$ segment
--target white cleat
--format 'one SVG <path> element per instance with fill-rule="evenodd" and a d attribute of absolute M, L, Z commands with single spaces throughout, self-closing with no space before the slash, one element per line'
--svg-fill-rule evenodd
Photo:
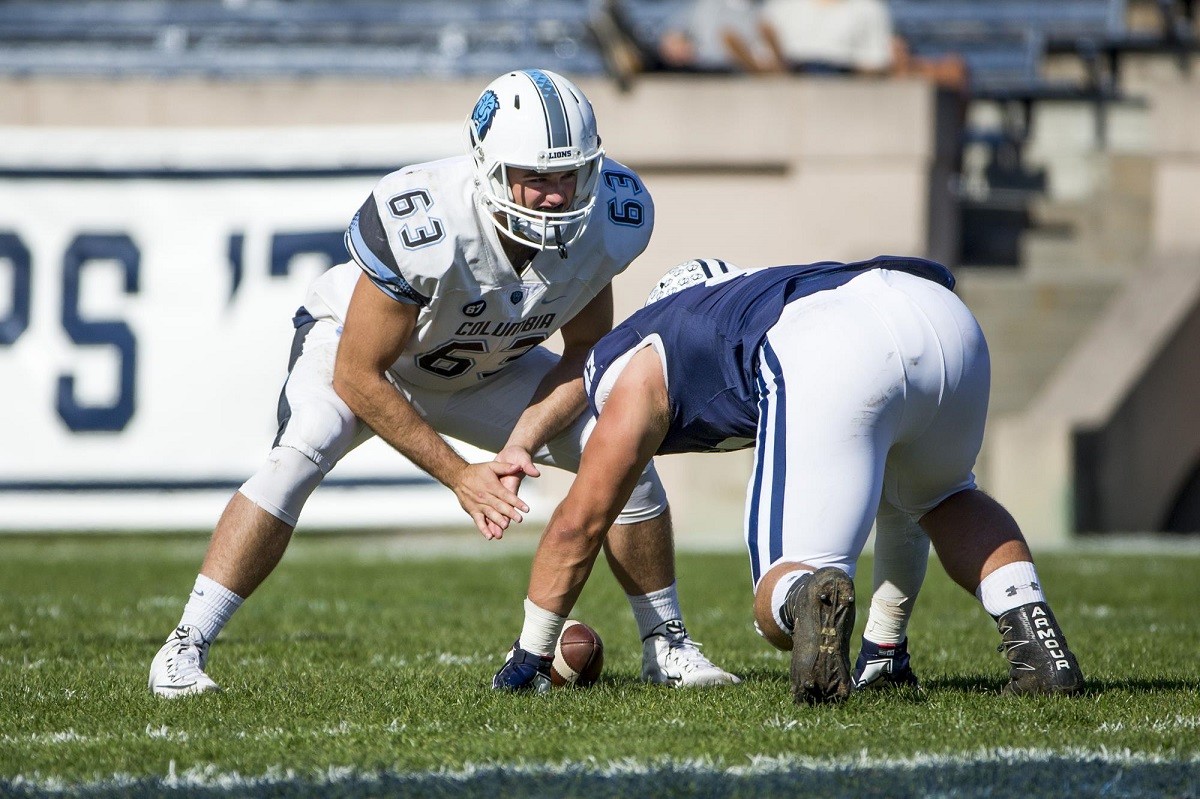
<path fill-rule="evenodd" d="M 741 678 L 718 667 L 701 653 L 700 644 L 690 638 L 682 622 L 678 620 L 671 620 L 661 625 L 643 641 L 643 659 L 642 680 L 649 683 L 670 685 L 674 687 L 705 687 L 738 684 Z"/>
<path fill-rule="evenodd" d="M 203 671 L 210 645 L 195 626 L 181 625 L 172 633 L 153 659 L 149 674 L 148 688 L 155 695 L 168 698 L 219 691 L 219 686 Z"/>

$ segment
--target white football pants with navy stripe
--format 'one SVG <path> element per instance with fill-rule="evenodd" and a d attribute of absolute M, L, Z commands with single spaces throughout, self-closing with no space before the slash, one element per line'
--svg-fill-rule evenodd
<path fill-rule="evenodd" d="M 754 584 L 778 561 L 800 561 L 815 567 L 836 566 L 852 575 L 877 513 L 903 513 L 915 520 L 953 494 L 975 486 L 973 468 L 982 441 L 990 384 L 990 361 L 984 337 L 973 315 L 952 292 L 928 280 L 898 271 L 874 270 L 841 287 L 789 302 L 760 351 L 758 439 L 746 506 L 746 537 Z"/>

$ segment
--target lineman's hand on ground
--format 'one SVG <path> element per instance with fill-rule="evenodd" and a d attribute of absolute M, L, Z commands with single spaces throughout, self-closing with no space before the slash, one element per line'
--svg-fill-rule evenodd
<path fill-rule="evenodd" d="M 480 532 L 488 539 L 500 539 L 510 522 L 522 522 L 522 514 L 530 509 L 515 493 L 504 486 L 500 479 L 523 472 L 522 466 L 496 461 L 466 465 L 452 487 L 463 509 L 471 516 Z"/>
<path fill-rule="evenodd" d="M 517 494 L 523 478 L 527 476 L 536 478 L 540 476 L 540 471 L 534 463 L 531 454 L 526 448 L 516 445 L 508 445 L 497 454 L 496 461 L 517 465 L 521 467 L 521 471 L 515 474 L 502 477 L 500 482 L 509 490 Z"/>

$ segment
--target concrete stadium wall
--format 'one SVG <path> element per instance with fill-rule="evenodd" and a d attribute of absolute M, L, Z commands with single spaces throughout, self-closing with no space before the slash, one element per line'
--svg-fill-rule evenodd
<path fill-rule="evenodd" d="M 1200 344 L 1200 262 L 1151 267 L 1130 280 L 1102 319 L 1023 413 L 994 420 L 989 442 L 989 487 L 1021 521 L 1029 539 L 1042 543 L 1061 543 L 1080 532 L 1159 530 L 1175 496 L 1200 455 L 1200 427 L 1194 420 L 1200 389 L 1194 354 Z"/>
<path fill-rule="evenodd" d="M 1186 260 L 1200 258 L 1200 77 L 1189 80 L 1177 80 L 1157 84 L 1149 94 L 1152 111 L 1152 124 L 1155 137 L 1154 208 L 1152 235 L 1154 255 L 1161 260 L 1175 258 Z"/>
<path fill-rule="evenodd" d="M 1024 412 L 995 422 L 989 441 L 990 483 L 995 492 L 1026 525 L 1026 535 L 1041 542 L 1062 542 L 1076 533 L 1159 530 L 1200 459 L 1200 428 L 1195 411 L 1200 404 L 1200 375 L 1195 366 L 1200 344 L 1200 141 L 1200 81 L 1175 78 L 1149 88 L 1151 159 L 1154 166 L 1151 247 L 1145 266 L 1130 275 L 1110 308 Z"/>
<path fill-rule="evenodd" d="M 852 260 L 884 253 L 928 255 L 945 261 L 954 258 L 957 226 L 949 193 L 958 130 L 952 101 L 921 82 L 733 78 L 704 80 L 663 76 L 642 80 L 627 94 L 602 81 L 580 81 L 595 106 L 606 151 L 641 172 L 657 203 L 656 233 L 647 253 L 616 284 L 618 318 L 637 308 L 658 276 L 673 264 L 697 256 L 719 256 L 747 266 L 829 259 Z M 456 122 L 466 117 L 483 82 L 350 82 L 322 79 L 244 84 L 200 79 L 105 81 L 7 78 L 0 81 L 0 125 L 119 128 L 264 128 L 302 126 Z M 661 460 L 659 467 L 672 497 L 677 526 L 686 534 L 718 533 L 732 542 L 739 534 L 750 456 L 745 452 L 716 457 L 678 456 Z M 565 490 L 569 478 L 560 474 L 548 479 L 556 492 Z"/>

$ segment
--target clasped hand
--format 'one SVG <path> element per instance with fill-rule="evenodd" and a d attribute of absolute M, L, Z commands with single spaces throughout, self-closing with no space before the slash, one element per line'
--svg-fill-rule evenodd
<path fill-rule="evenodd" d="M 541 473 L 533 463 L 529 452 L 522 447 L 510 446 L 502 450 L 493 461 L 465 465 L 453 487 L 460 504 L 472 519 L 483 536 L 488 539 L 500 539 L 510 523 L 523 521 L 523 514 L 529 512 L 529 507 L 517 494 L 521 482 L 525 476 L 536 477 Z"/>

